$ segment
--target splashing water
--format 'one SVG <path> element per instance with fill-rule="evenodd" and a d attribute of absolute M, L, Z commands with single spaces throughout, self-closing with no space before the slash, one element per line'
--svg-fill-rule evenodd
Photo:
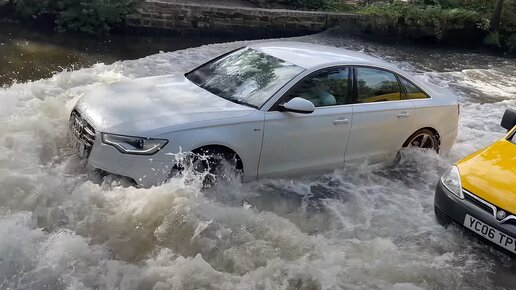
<path fill-rule="evenodd" d="M 140 189 L 124 186 L 110 179 L 96 184 L 69 154 L 66 139 L 66 127 L 68 115 L 77 99 L 93 88 L 121 80 L 187 70 L 219 54 L 246 44 L 246 42 L 220 44 L 155 55 L 139 60 L 118 62 L 111 65 L 98 64 L 90 68 L 58 73 L 51 78 L 27 83 L 17 83 L 0 91 L 0 289 L 332 289 L 511 288 L 516 286 L 515 261 L 454 227 L 445 229 L 436 223 L 433 212 L 433 190 L 441 173 L 455 161 L 501 137 L 504 131 L 497 125 L 505 108 L 516 107 L 516 64 L 512 60 L 470 53 L 428 50 L 407 46 L 380 45 L 361 40 L 328 34 L 319 34 L 295 39 L 359 50 L 384 58 L 407 70 L 420 73 L 419 77 L 442 86 L 450 86 L 461 98 L 460 135 L 449 156 L 443 158 L 429 152 L 405 150 L 398 165 L 364 165 L 344 167 L 324 176 L 266 180 L 246 184 L 232 183 L 201 191 L 199 183 L 187 183 L 177 179 L 153 189 Z"/>

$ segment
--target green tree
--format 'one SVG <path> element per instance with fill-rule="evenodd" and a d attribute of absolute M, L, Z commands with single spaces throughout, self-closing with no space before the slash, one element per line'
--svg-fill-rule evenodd
<path fill-rule="evenodd" d="M 56 18 L 56 23 L 58 31 L 77 31 L 92 34 L 101 34 L 109 32 L 112 28 L 125 20 L 125 16 L 134 11 L 136 3 L 140 0 L 90 0 L 86 1 L 82 0 L 0 0 L 0 7 L 3 3 L 9 8 L 20 18 L 35 18 L 44 13 L 53 14 Z"/>
<path fill-rule="evenodd" d="M 134 8 L 135 0 L 92 0 L 88 1 L 78 0 L 57 0 L 56 4 L 57 8 L 57 18 L 56 22 L 60 31 L 78 31 L 93 34 L 105 33 L 110 31 L 113 27 L 124 20 L 126 15 L 130 13 Z"/>
<path fill-rule="evenodd" d="M 502 11 L 504 0 L 497 0 L 495 6 L 495 7 L 492 18 L 490 23 L 491 31 L 495 31 L 499 28 Z"/>

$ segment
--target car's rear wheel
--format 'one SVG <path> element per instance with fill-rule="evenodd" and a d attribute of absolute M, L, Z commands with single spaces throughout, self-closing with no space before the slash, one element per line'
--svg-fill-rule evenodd
<path fill-rule="evenodd" d="M 407 139 L 403 145 L 403 147 L 413 147 L 425 149 L 430 149 L 439 152 L 439 139 L 436 133 L 431 130 L 427 129 L 420 129 L 413 134 Z"/>

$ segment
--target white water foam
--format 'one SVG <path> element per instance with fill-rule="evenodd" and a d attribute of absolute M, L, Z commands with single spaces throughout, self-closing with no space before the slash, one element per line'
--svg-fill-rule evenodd
<path fill-rule="evenodd" d="M 459 137 L 449 157 L 443 158 L 429 152 L 411 150 L 405 151 L 399 166 L 385 165 L 346 167 L 324 176 L 268 180 L 247 184 L 229 184 L 204 193 L 196 184 L 186 185 L 178 179 L 159 187 L 146 190 L 120 186 L 115 182 L 93 183 L 67 151 L 65 135 L 68 115 L 76 100 L 90 89 L 120 80 L 187 70 L 219 54 L 240 46 L 246 42 L 214 45 L 155 55 L 139 60 L 118 62 L 112 65 L 97 64 L 91 68 L 59 73 L 49 79 L 15 84 L 0 91 L 0 289 L 379 289 L 406 289 L 509 288 L 516 285 L 513 260 L 454 228 L 444 229 L 436 223 L 433 214 L 433 191 L 440 174 L 455 161 L 501 137 L 504 131 L 497 125 L 505 108 L 516 107 L 515 62 L 489 57 L 490 66 L 461 63 L 469 57 L 437 52 L 420 59 L 415 48 L 373 44 L 362 40 L 324 35 L 317 35 L 297 40 L 342 46 L 374 54 L 415 72 L 434 70 L 419 76 L 432 82 L 452 88 L 460 97 L 462 105 Z M 448 67 L 441 68 L 444 59 L 449 59 Z"/>

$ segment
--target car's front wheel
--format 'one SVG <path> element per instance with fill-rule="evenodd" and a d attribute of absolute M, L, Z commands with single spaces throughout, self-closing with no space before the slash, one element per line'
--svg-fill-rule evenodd
<path fill-rule="evenodd" d="M 439 139 L 438 135 L 431 130 L 427 129 L 420 129 L 414 133 L 407 139 L 403 145 L 403 147 L 415 147 L 425 149 L 430 149 L 439 152 Z"/>
<path fill-rule="evenodd" d="M 181 163 L 175 165 L 171 175 L 172 177 L 177 176 L 180 174 L 192 173 L 196 175 L 204 175 L 203 180 L 204 186 L 211 186 L 221 181 L 230 181 L 236 178 L 241 178 L 243 170 L 241 161 L 237 154 L 224 148 L 214 148 L 209 147 L 198 149 L 186 156 Z"/>

